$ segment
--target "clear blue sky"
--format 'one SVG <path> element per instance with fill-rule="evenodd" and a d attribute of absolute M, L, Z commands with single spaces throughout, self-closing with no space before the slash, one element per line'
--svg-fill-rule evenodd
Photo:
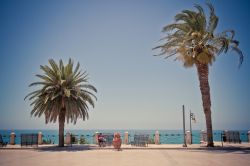
<path fill-rule="evenodd" d="M 205 123 L 197 75 L 195 68 L 187 69 L 183 68 L 182 64 L 171 59 L 166 60 L 161 57 L 154 57 L 151 49 L 160 43 L 156 42 L 163 36 L 161 29 L 165 25 L 173 22 L 174 15 L 184 9 L 192 9 L 194 3 L 200 3 L 205 7 L 205 0 L 194 0 L 190 1 L 176 0 L 92 0 L 71 0 L 21 0 L 0 0 L 0 76 L 1 80 L 0 93 L 0 129 L 58 129 L 58 124 L 45 124 L 44 118 L 36 118 L 30 117 L 30 102 L 22 100 L 32 89 L 27 88 L 29 84 L 38 80 L 34 75 L 40 73 L 39 65 L 47 64 L 49 58 L 68 60 L 70 56 L 75 62 L 79 61 L 83 70 L 87 70 L 90 76 L 90 83 L 98 88 L 96 107 L 89 110 L 90 117 L 88 121 L 79 120 L 76 125 L 66 125 L 66 129 L 181 129 L 182 125 L 181 108 L 184 103 L 188 111 L 191 109 L 196 115 L 198 123 L 194 124 L 194 129 L 205 129 Z M 249 31 L 250 27 L 250 2 L 246 0 L 237 1 L 221 0 L 212 2 L 220 19 L 217 31 L 233 28 L 236 32 L 236 37 L 240 42 L 240 48 L 244 51 L 245 58 L 241 69 L 237 68 L 238 60 L 236 55 L 230 52 L 226 55 L 221 55 L 211 67 L 209 77 L 211 90 L 213 123 L 214 129 L 250 129 L 250 77 L 249 73 L 250 67 L 249 57 L 250 53 L 249 43 L 250 35 Z"/>

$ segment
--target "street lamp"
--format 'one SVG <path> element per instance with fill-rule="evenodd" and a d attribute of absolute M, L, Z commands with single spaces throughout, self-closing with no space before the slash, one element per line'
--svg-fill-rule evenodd
<path fill-rule="evenodd" d="M 183 104 L 182 108 L 183 114 L 183 136 L 184 142 L 183 143 L 183 147 L 187 147 L 186 141 L 185 130 L 185 108 Z"/>
<path fill-rule="evenodd" d="M 194 113 L 191 112 L 191 109 L 190 111 L 190 127 L 191 141 L 191 145 L 192 143 L 192 125 L 191 121 L 192 119 L 195 123 L 196 121 Z"/>

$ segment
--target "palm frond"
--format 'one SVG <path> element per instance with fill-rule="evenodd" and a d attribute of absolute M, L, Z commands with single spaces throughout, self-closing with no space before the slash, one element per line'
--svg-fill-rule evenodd
<path fill-rule="evenodd" d="M 40 91 L 41 90 L 36 90 L 32 92 L 25 96 L 24 100 L 25 100 L 29 97 L 33 95 L 38 95 Z"/>
<path fill-rule="evenodd" d="M 80 63 L 78 62 L 73 74 L 73 75 L 77 75 L 76 74 L 78 71 L 80 67 Z"/>
<path fill-rule="evenodd" d="M 210 3 L 208 2 L 206 3 L 210 10 L 210 14 L 209 21 L 208 25 L 207 30 L 209 33 L 213 34 L 215 29 L 216 29 L 218 22 L 219 19 L 218 18 L 215 14 L 215 11 L 213 5 Z"/>
<path fill-rule="evenodd" d="M 234 46 L 230 48 L 232 49 L 232 50 L 236 52 L 239 56 L 239 61 L 238 66 L 239 68 L 242 64 L 244 59 L 244 56 L 241 50 L 237 47 Z"/>
<path fill-rule="evenodd" d="M 53 59 L 49 59 L 49 62 L 54 71 L 58 71 L 59 69 L 58 65 L 56 63 Z"/>
<path fill-rule="evenodd" d="M 54 71 L 49 67 L 46 65 L 44 66 L 40 65 L 40 69 L 44 71 L 45 75 L 46 75 L 53 80 L 56 80 L 57 76 L 57 72 L 56 74 L 55 71 Z"/>
<path fill-rule="evenodd" d="M 97 89 L 92 85 L 88 84 L 83 84 L 78 87 L 80 87 L 85 89 L 89 89 L 97 93 Z"/>
<path fill-rule="evenodd" d="M 33 82 L 35 83 L 31 83 L 29 86 L 29 87 L 39 85 L 45 85 L 43 86 L 47 85 L 50 85 L 50 83 L 44 82 Z"/>
<path fill-rule="evenodd" d="M 49 77 L 45 75 L 36 74 L 36 76 L 40 78 L 46 82 L 51 83 L 53 83 L 53 80 Z"/>

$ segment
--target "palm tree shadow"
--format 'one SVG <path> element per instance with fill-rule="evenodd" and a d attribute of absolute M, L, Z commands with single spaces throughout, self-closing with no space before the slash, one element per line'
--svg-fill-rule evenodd
<path fill-rule="evenodd" d="M 62 147 L 56 146 L 49 146 L 39 147 L 36 149 L 34 150 L 41 152 L 57 152 L 64 151 L 73 152 L 82 151 L 93 150 L 98 149 L 98 147 L 94 145 L 73 145 L 71 146 L 66 146 Z"/>
<path fill-rule="evenodd" d="M 236 155 L 239 154 L 248 154 L 249 156 L 250 152 L 250 148 L 226 148 L 224 149 L 215 149 L 199 150 L 192 150 L 189 152 L 197 152 L 206 153 L 221 154 L 232 153 Z"/>

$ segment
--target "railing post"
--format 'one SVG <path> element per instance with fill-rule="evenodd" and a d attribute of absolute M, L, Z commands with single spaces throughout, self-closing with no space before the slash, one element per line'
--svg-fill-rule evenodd
<path fill-rule="evenodd" d="M 15 145 L 15 140 L 16 134 L 13 132 L 11 132 L 10 137 L 10 145 Z"/>
<path fill-rule="evenodd" d="M 71 135 L 68 131 L 66 134 L 66 138 L 65 142 L 67 145 L 71 145 Z"/>
<path fill-rule="evenodd" d="M 186 143 L 188 144 L 192 144 L 191 132 L 190 131 L 186 131 Z"/>
<path fill-rule="evenodd" d="M 94 144 L 98 144 L 98 138 L 99 132 L 95 132 L 94 139 Z"/>
<path fill-rule="evenodd" d="M 206 132 L 203 130 L 201 130 L 200 138 L 200 142 L 203 143 L 207 142 L 206 139 L 207 135 L 206 137 Z"/>
<path fill-rule="evenodd" d="M 160 144 L 160 136 L 159 131 L 156 131 L 155 134 L 155 141 L 154 139 L 155 143 L 156 144 L 158 144 L 156 145 Z"/>
<path fill-rule="evenodd" d="M 248 141 L 250 144 L 250 131 L 248 131 Z"/>
<path fill-rule="evenodd" d="M 43 143 L 42 136 L 42 132 L 38 132 L 38 145 L 41 145 Z"/>
<path fill-rule="evenodd" d="M 124 144 L 129 144 L 129 140 L 128 135 L 129 135 L 127 131 L 124 133 Z"/>

